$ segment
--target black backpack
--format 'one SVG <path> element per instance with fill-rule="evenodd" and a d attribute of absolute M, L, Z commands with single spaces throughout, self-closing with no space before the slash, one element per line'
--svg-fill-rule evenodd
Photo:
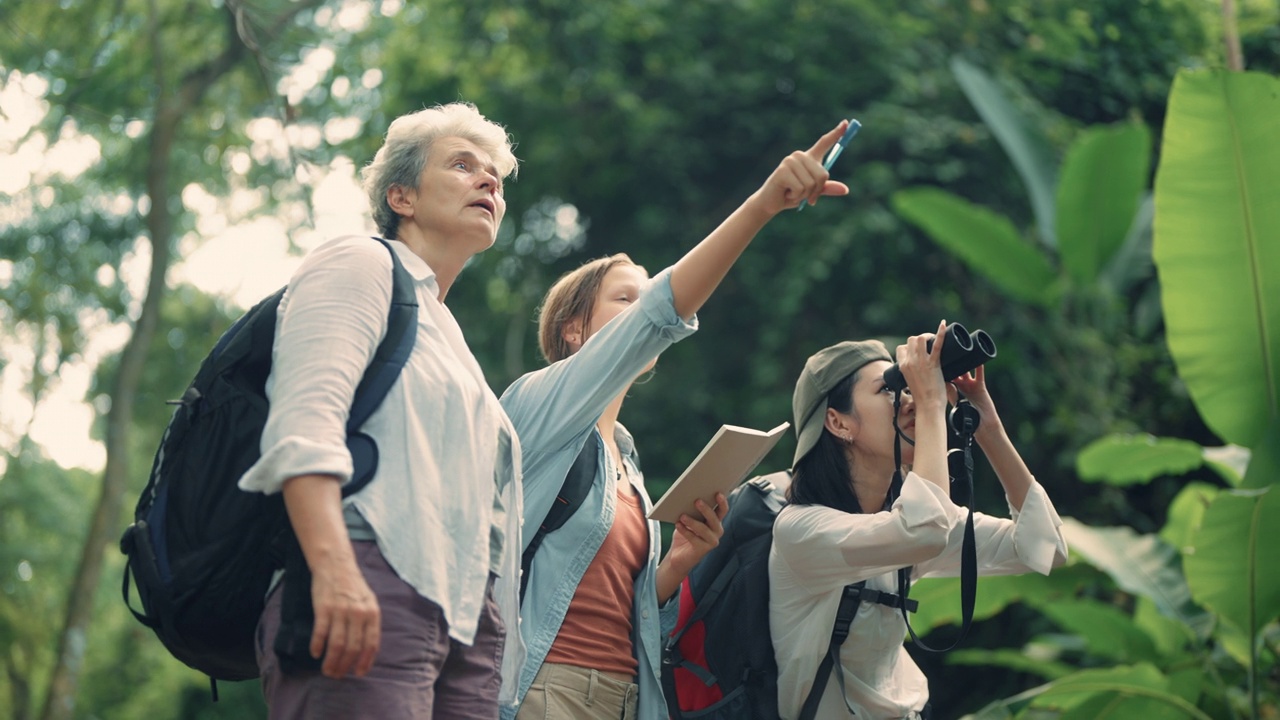
<path fill-rule="evenodd" d="M 161 440 L 149 480 L 136 506 L 135 522 L 126 529 L 119 545 L 127 558 L 122 594 L 134 617 L 154 631 L 173 657 L 217 680 L 241 680 L 259 677 L 253 638 L 273 572 L 285 565 L 285 549 L 293 539 L 281 495 L 240 491 L 237 480 L 260 458 L 260 440 L 269 407 L 264 388 L 271 366 L 278 305 L 284 292 L 283 288 L 255 305 L 223 334 L 184 393 Z M 379 461 L 375 442 L 358 431 L 383 400 L 413 350 L 418 309 L 413 280 L 386 239 L 376 238 L 392 254 L 393 286 L 387 331 L 357 388 L 346 431 L 356 471 L 342 490 L 345 498 L 370 482 Z M 143 610 L 135 611 L 128 596 L 132 576 Z"/>
<path fill-rule="evenodd" d="M 729 510 L 723 521 L 724 532 L 717 547 L 710 551 L 681 583 L 677 627 L 663 644 L 662 679 L 670 716 L 676 720 L 778 719 L 777 667 L 769 629 L 769 587 L 768 564 L 774 519 L 786 504 L 783 488 L 788 482 L 788 473 L 780 472 L 748 480 L 729 494 Z M 861 602 L 875 602 L 898 608 L 898 596 L 864 589 L 865 581 L 845 586 L 827 651 L 799 718 L 813 718 L 838 654 Z M 915 611 L 915 600 L 906 601 L 907 610 Z"/>

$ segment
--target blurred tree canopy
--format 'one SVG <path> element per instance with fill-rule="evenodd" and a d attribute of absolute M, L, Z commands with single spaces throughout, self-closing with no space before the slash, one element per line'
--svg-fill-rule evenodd
<path fill-rule="evenodd" d="M 1178 69 L 1221 64 L 1221 20 L 1215 5 L 1191 0 L 711 0 L 471 0 L 461 3 L 385 0 L 19 0 L 0 4 L 0 84 L 40 80 L 44 118 L 12 146 L 88 137 L 99 147 L 83 173 L 40 175 L 8 197 L 0 218 L 0 339 L 28 354 L 0 352 L 34 409 L 66 363 L 86 359 L 91 335 L 122 323 L 135 333 L 122 355 L 98 362 L 91 400 L 119 487 L 52 462 L 8 411 L 0 495 L 0 705 L 16 717 L 263 717 L 254 684 L 235 685 L 211 706 L 201 677 L 172 662 L 118 602 L 118 554 L 86 531 L 96 511 L 112 541 L 124 527 L 168 414 L 162 400 L 176 396 L 236 309 L 166 275 L 212 230 L 201 224 L 187 193 L 210 195 L 232 223 L 260 214 L 278 218 L 294 233 L 304 233 L 316 170 L 345 157 L 359 167 L 373 156 L 392 117 L 430 105 L 464 98 L 509 129 L 523 164 L 496 247 L 474 259 L 448 298 L 495 391 L 539 364 L 533 318 L 540 296 L 559 274 L 592 257 L 624 251 L 655 273 L 695 244 L 756 188 L 782 157 L 849 116 L 865 126 L 832 171 L 853 193 L 776 219 L 759 236 L 700 315 L 698 335 L 666 352 L 652 381 L 636 387 L 622 418 L 637 438 L 652 495 L 662 492 L 722 422 L 769 428 L 789 418 L 793 381 L 808 354 L 839 339 L 906 336 L 933 328 L 940 317 L 987 329 L 1000 345 L 990 381 L 1015 441 L 1065 517 L 1152 534 L 1165 526 L 1171 502 L 1189 480 L 1224 485 L 1208 466 L 1169 482 L 1079 487 L 1074 458 L 1081 447 L 1111 432 L 1138 432 L 1221 445 L 1200 420 L 1163 344 L 1160 314 L 1138 323 L 1132 307 L 1157 289 L 1147 237 L 1136 244 L 1134 283 L 1106 302 L 1088 296 L 1065 310 L 1011 301 L 893 211 L 893 193 L 917 185 L 941 189 L 1007 217 L 1035 244 L 1033 198 L 951 71 L 953 57 L 985 69 L 1046 140 L 1055 164 L 1090 125 L 1142 122 L 1151 133 L 1149 178 L 1157 165 L 1170 85 Z M 1034 685 L 1031 671 L 999 673 L 921 656 L 937 705 L 958 716 Z M 1280 35 L 1274 3 L 1243 2 L 1239 26 L 1247 66 L 1280 73 Z M 1017 604 L 972 631 L 971 646 L 1013 649 L 1056 627 L 1042 613 Z M 1010 598 L 1099 590 L 1116 606 L 1132 605 L 1103 575 L 1068 574 L 1062 590 L 1009 590 Z M 300 91 L 281 80 L 316 52 L 332 56 Z M 979 470 L 978 508 L 1003 511 L 997 485 L 987 470 Z M 107 561 L 88 589 L 72 590 L 81 554 Z M 83 633 L 67 633 L 64 609 L 74 597 L 87 604 Z M 151 285 L 141 293 L 126 282 L 129 262 L 151 262 Z M 60 656 L 79 658 L 58 692 L 49 691 Z M 762 472 L 785 464 L 786 447 L 767 458 Z"/>

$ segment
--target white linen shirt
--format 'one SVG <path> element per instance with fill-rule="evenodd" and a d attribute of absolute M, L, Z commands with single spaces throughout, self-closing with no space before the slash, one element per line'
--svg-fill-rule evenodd
<path fill-rule="evenodd" d="M 397 574 L 423 596 L 441 606 L 451 639 L 472 644 L 484 603 L 491 562 L 491 538 L 504 544 L 498 569 L 503 580 L 517 577 L 521 510 L 520 450 L 513 426 L 486 381 L 452 314 L 439 299 L 436 275 L 426 263 L 400 242 L 390 244 L 413 279 L 419 308 L 416 341 L 409 359 L 383 402 L 361 429 L 378 443 L 379 463 L 371 483 L 343 503 L 355 507 L 373 530 L 379 548 Z M 365 237 L 343 237 L 312 250 L 292 279 L 279 307 L 271 373 L 265 388 L 271 406 L 261 441 L 262 456 L 238 482 L 243 490 L 278 493 L 287 479 L 304 474 L 328 474 L 347 482 L 353 471 L 345 429 L 355 389 L 385 332 L 392 290 L 391 259 L 384 246 Z M 495 588 L 503 618 L 513 629 L 518 612 L 518 583 L 502 582 Z M 518 632 L 507 632 L 509 662 L 522 658 Z"/>
<path fill-rule="evenodd" d="M 889 511 L 856 515 L 820 505 L 787 506 L 775 521 L 769 564 L 770 588 L 770 628 L 779 670 L 779 713 L 784 720 L 797 718 L 826 652 L 844 585 L 866 580 L 868 589 L 898 593 L 896 569 L 914 565 L 912 578 L 958 576 L 966 511 L 952 502 L 944 490 L 912 473 L 907 473 L 900 495 Z M 848 702 L 860 720 L 915 717 L 929 699 L 927 680 L 902 644 L 907 629 L 900 610 L 874 603 L 862 603 L 839 654 Z M 1034 571 L 1044 574 L 1066 560 L 1067 547 L 1059 529 L 1061 521 L 1042 487 L 1033 481 L 1020 512 L 1012 511 L 1013 520 L 973 513 L 979 573 L 983 575 L 1016 574 Z M 827 683 L 816 717 L 820 720 L 851 718 L 833 672 L 822 680 Z"/>

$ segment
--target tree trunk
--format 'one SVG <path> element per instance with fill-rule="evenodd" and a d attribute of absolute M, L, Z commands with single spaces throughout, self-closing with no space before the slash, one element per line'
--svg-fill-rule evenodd
<path fill-rule="evenodd" d="M 147 195 L 152 200 L 147 222 L 152 254 L 147 293 L 134 329 L 123 351 L 111 394 L 112 404 L 107 416 L 105 439 L 107 457 L 99 500 L 95 509 L 70 592 L 63 629 L 59 637 L 56 662 L 42 716 L 43 720 L 67 720 L 72 716 L 78 677 L 82 669 L 93 600 L 101 575 L 104 560 L 103 549 L 117 536 L 124 491 L 129 483 L 128 440 L 133 417 L 133 406 L 147 353 L 156 330 L 161 301 L 167 290 L 165 278 L 170 262 L 173 219 L 170 211 L 169 162 L 180 112 L 162 106 L 157 112 L 148 150 Z"/>
<path fill-rule="evenodd" d="M 1237 14 L 1235 0 L 1223 0 L 1222 6 L 1224 39 L 1226 47 L 1226 58 L 1227 68 L 1232 71 L 1239 72 L 1244 71 L 1244 64 L 1241 43 L 1237 23 Z"/>
<path fill-rule="evenodd" d="M 103 550 L 118 538 L 121 508 L 129 477 L 128 450 L 134 403 L 148 351 L 158 324 L 161 302 L 167 290 L 165 279 L 170 264 L 174 221 L 170 201 L 178 195 L 170 185 L 170 163 L 180 121 L 199 104 L 212 85 L 251 53 L 263 63 L 245 7 L 237 0 L 226 0 L 227 20 L 226 43 L 221 53 L 184 76 L 174 91 L 165 76 L 166 58 L 160 36 L 160 16 L 155 0 L 150 5 L 150 38 L 156 85 L 154 123 L 150 133 L 146 192 L 151 204 L 146 222 L 152 251 L 147 291 L 136 325 L 126 345 L 113 384 L 105 437 L 107 459 L 99 498 L 70 591 L 63 628 L 59 636 L 56 658 L 41 716 L 42 720 L 69 720 L 73 713 L 79 675 L 82 670 L 93 601 L 104 563 Z M 274 39 L 300 12 L 318 7 L 324 0 L 303 0 L 273 20 L 265 35 Z"/>

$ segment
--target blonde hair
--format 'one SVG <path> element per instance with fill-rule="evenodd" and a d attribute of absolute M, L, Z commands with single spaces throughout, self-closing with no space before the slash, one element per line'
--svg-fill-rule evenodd
<path fill-rule="evenodd" d="M 490 156 L 502 177 L 514 177 L 518 170 L 518 161 L 513 153 L 510 139 L 503 126 L 486 119 L 472 103 L 458 102 L 425 109 L 398 117 L 390 124 L 384 143 L 370 163 L 361 170 L 362 185 L 368 197 L 374 220 L 381 236 L 394 240 L 400 218 L 388 204 L 387 193 L 392 186 L 417 188 L 433 143 L 443 137 L 458 137 L 472 142 Z"/>
<path fill-rule="evenodd" d="M 575 321 L 582 322 L 584 331 L 591 314 L 605 276 L 610 270 L 620 265 L 636 265 L 626 254 L 620 253 L 591 261 L 561 276 L 548 291 L 538 312 L 539 344 L 544 358 L 551 364 L 572 355 L 574 350 L 564 337 L 564 327 Z"/>

